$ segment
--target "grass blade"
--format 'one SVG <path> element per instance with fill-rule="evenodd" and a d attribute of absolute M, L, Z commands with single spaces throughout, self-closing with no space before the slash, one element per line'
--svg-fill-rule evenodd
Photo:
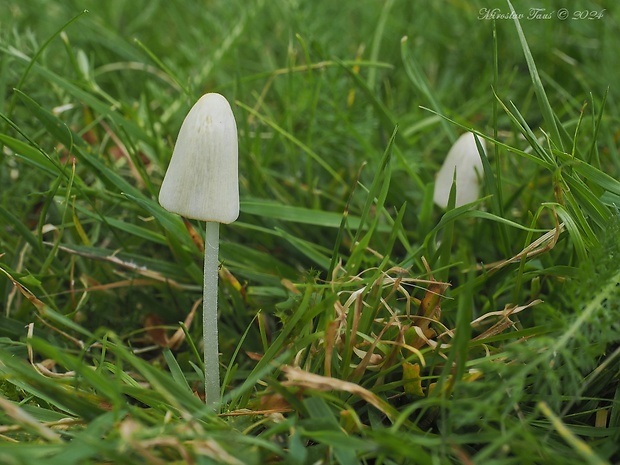
<path fill-rule="evenodd" d="M 557 144 L 560 150 L 564 151 L 564 144 L 557 125 L 556 118 L 545 91 L 532 55 L 523 31 L 520 24 L 518 17 L 510 0 L 506 0 L 512 13 L 519 39 L 527 64 L 529 70 L 532 83 L 535 92 L 545 121 L 551 134 L 551 139 Z"/>

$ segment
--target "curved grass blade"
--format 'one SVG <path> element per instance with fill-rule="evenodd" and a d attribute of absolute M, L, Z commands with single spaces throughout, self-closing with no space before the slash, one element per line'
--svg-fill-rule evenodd
<path fill-rule="evenodd" d="M 535 63 L 519 21 L 518 16 L 510 0 L 507 1 L 513 17 L 521 46 L 526 60 L 533 86 L 535 92 L 545 121 L 551 134 L 551 138 L 558 146 L 562 150 L 564 150 L 563 140 L 560 134 L 554 113 L 546 94 Z"/>

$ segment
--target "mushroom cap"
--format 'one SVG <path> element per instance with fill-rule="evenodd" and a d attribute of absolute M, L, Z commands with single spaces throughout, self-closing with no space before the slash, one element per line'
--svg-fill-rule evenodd
<path fill-rule="evenodd" d="M 239 214 L 238 161 L 238 151 L 237 130 L 234 115 L 228 102 L 221 94 L 209 93 L 202 96 L 191 109 L 182 124 L 171 159 L 160 190 L 159 202 L 167 210 L 189 218 L 220 223 L 231 223 L 236 220 Z"/>
<path fill-rule="evenodd" d="M 434 202 L 443 209 L 447 206 L 455 171 L 456 169 L 456 197 L 455 206 L 458 207 L 474 201 L 479 197 L 479 179 L 483 174 L 483 165 L 476 144 L 473 133 L 467 132 L 460 136 L 450 149 L 446 158 L 436 177 L 434 192 Z M 485 150 L 485 140 L 480 138 L 481 147 Z"/>

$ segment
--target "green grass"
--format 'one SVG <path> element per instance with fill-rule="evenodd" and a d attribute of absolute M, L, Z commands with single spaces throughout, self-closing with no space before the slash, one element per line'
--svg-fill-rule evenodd
<path fill-rule="evenodd" d="M 316 1 L 176 2 L 151 1 L 61 2 L 4 0 L 0 35 L 0 462 L 10 464 L 266 463 L 417 464 L 611 464 L 620 460 L 620 244 L 617 59 L 620 49 L 615 1 L 574 1 L 568 12 L 605 10 L 602 19 L 527 20 L 529 5 L 515 0 L 513 9 L 526 15 L 519 21 L 478 19 L 482 7 L 511 11 L 509 2 Z M 221 92 L 233 105 L 239 130 L 241 215 L 237 222 L 221 227 L 220 332 L 222 402 L 216 412 L 204 405 L 200 317 L 196 315 L 202 282 L 201 224 L 167 213 L 156 200 L 180 125 L 191 105 L 205 92 Z M 475 203 L 442 211 L 432 204 L 434 176 L 453 142 L 466 129 L 487 140 L 483 197 Z M 555 12 L 562 2 L 546 1 L 539 6 Z"/>

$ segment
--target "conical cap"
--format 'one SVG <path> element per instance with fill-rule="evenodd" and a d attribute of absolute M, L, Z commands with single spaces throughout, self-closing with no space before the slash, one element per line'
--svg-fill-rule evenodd
<path fill-rule="evenodd" d="M 479 178 L 483 176 L 483 165 L 476 144 L 473 133 L 467 132 L 462 134 L 450 149 L 446 158 L 436 177 L 434 193 L 434 202 L 443 209 L 447 206 L 449 196 L 454 177 L 456 170 L 456 197 L 455 206 L 458 207 L 474 201 L 479 198 Z M 481 147 L 485 150 L 485 143 L 484 139 L 480 139 Z"/>
<path fill-rule="evenodd" d="M 238 161 L 238 151 L 237 130 L 233 112 L 227 100 L 221 94 L 209 93 L 201 97 L 191 109 L 181 127 L 171 159 L 160 190 L 159 202 L 167 210 L 189 218 L 220 223 L 230 223 L 236 220 L 239 214 Z"/>

